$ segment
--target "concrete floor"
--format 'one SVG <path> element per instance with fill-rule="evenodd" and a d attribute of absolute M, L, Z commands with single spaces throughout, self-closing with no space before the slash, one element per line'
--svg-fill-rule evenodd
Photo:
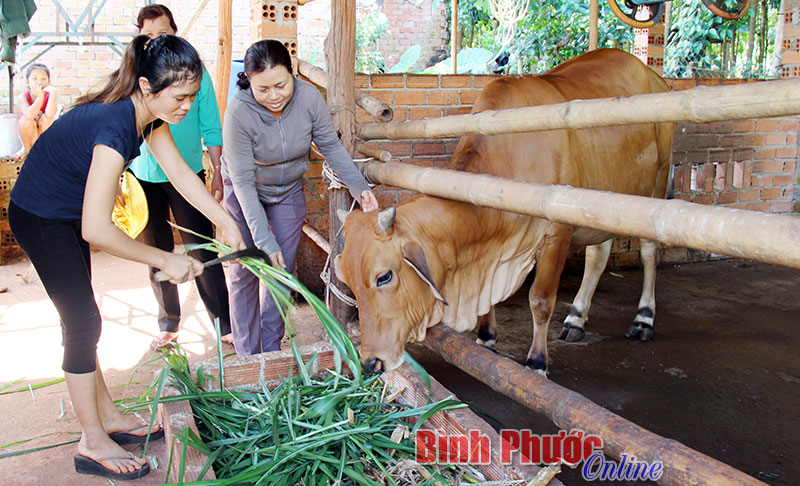
<path fill-rule="evenodd" d="M 641 270 L 623 270 L 604 273 L 595 296 L 586 337 L 583 343 L 567 344 L 555 339 L 580 283 L 580 271 L 566 272 L 561 281 L 558 302 L 549 331 L 550 379 L 581 394 L 613 412 L 653 432 L 671 438 L 773 485 L 800 484 L 800 339 L 800 271 L 738 260 L 659 267 L 654 341 L 646 343 L 625 340 L 623 334 L 634 316 L 641 286 Z M 504 397 L 446 363 L 422 346 L 415 345 L 413 352 L 429 372 L 463 400 L 497 419 L 486 419 L 497 428 L 531 429 L 539 433 L 558 432 L 552 422 Z M 517 294 L 497 308 L 498 332 L 498 351 L 524 363 L 532 334 L 526 284 Z M 578 470 L 568 471 L 558 476 L 566 485 L 586 484 Z"/>
<path fill-rule="evenodd" d="M 656 339 L 649 343 L 630 342 L 621 337 L 635 313 L 641 282 L 637 269 L 604 274 L 595 297 L 586 343 L 563 344 L 554 339 L 580 281 L 579 272 L 565 273 L 550 335 L 550 378 L 653 432 L 679 441 L 773 485 L 800 484 L 799 437 L 800 425 L 800 309 L 800 271 L 735 260 L 717 262 L 660 267 L 657 285 Z M 154 357 L 148 346 L 155 329 L 155 306 L 143 266 L 93 252 L 95 286 L 105 325 L 99 348 L 100 359 L 115 398 L 134 397 L 152 377 L 153 367 L 135 367 Z M 60 377 L 61 345 L 57 316 L 39 283 L 24 284 L 20 277 L 30 266 L 25 261 L 0 267 L 0 280 L 10 291 L 0 295 L 0 387 L 24 376 L 21 386 Z M 4 418 L 0 436 L 0 453 L 48 445 L 76 437 L 77 425 L 63 383 L 28 392 L 0 395 L 0 416 Z M 417 345 L 411 350 L 438 380 L 481 413 L 497 428 L 529 428 L 540 434 L 557 431 L 548 420 L 500 396 Z M 72 465 L 73 444 L 0 460 L 0 483 L 18 486 L 60 484 L 109 485 L 107 480 L 75 474 Z M 499 351 L 523 362 L 530 343 L 531 329 L 526 287 L 498 308 Z M 182 285 L 184 323 L 180 341 L 194 361 L 213 356 L 212 328 L 193 285 Z M 131 484 L 151 485 L 164 483 L 164 467 Z M 317 338 L 313 316 L 306 314 L 295 321 L 310 333 L 308 339 Z M 585 484 L 577 471 L 567 471 L 558 476 L 567 485 Z M 150 452 L 166 460 L 162 444 L 156 442 Z M 27 439 L 33 440 L 13 446 L 2 446 Z"/>

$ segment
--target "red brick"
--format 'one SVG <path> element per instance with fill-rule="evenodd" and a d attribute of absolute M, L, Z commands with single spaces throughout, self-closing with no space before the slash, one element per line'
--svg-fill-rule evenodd
<path fill-rule="evenodd" d="M 756 125 L 755 120 L 742 120 L 733 122 L 732 131 L 735 133 L 754 132 Z"/>
<path fill-rule="evenodd" d="M 502 76 L 494 75 L 474 75 L 473 80 L 473 84 L 474 88 L 483 88 L 490 82 Z"/>
<path fill-rule="evenodd" d="M 428 94 L 428 105 L 459 105 L 459 95 L 458 91 L 430 91 Z"/>
<path fill-rule="evenodd" d="M 779 188 L 764 188 L 762 190 L 761 199 L 767 201 L 780 199 L 782 197 L 783 189 Z"/>
<path fill-rule="evenodd" d="M 790 213 L 794 211 L 794 205 L 792 201 L 777 201 L 769 203 L 769 211 L 773 213 Z"/>
<path fill-rule="evenodd" d="M 356 109 L 356 123 L 368 123 L 375 122 L 375 117 L 372 115 L 361 109 Z"/>
<path fill-rule="evenodd" d="M 443 108 L 443 115 L 446 116 L 457 115 L 468 114 L 471 112 L 471 108 L 462 106 L 463 107 L 447 108 Z"/>
<path fill-rule="evenodd" d="M 708 153 L 708 161 L 717 163 L 722 162 L 727 162 L 731 160 L 732 150 L 727 150 L 721 149 L 723 150 L 710 150 Z"/>
<path fill-rule="evenodd" d="M 413 153 L 416 156 L 423 155 L 440 155 L 444 154 L 445 144 L 440 142 L 414 142 Z"/>
<path fill-rule="evenodd" d="M 778 186 L 788 186 L 793 184 L 793 176 L 790 174 L 784 174 L 782 175 L 777 175 L 773 177 L 773 185 Z"/>
<path fill-rule="evenodd" d="M 786 145 L 786 133 L 773 133 L 771 134 L 767 134 L 764 138 L 764 145 Z"/>
<path fill-rule="evenodd" d="M 791 131 L 796 132 L 800 128 L 800 124 L 797 119 L 792 120 L 788 119 L 778 120 L 778 126 L 777 130 L 780 131 L 790 132 Z"/>
<path fill-rule="evenodd" d="M 778 130 L 778 121 L 774 119 L 760 119 L 756 121 L 757 131 L 762 132 L 774 132 Z"/>
<path fill-rule="evenodd" d="M 766 212 L 770 210 L 770 203 L 762 201 L 751 203 L 747 204 L 746 209 L 752 211 Z"/>
<path fill-rule="evenodd" d="M 732 160 L 737 161 L 749 161 L 753 160 L 754 154 L 754 148 L 740 148 L 733 150 Z"/>
<path fill-rule="evenodd" d="M 707 193 L 697 193 L 692 197 L 692 202 L 700 204 L 711 205 L 714 203 L 714 195 Z"/>
<path fill-rule="evenodd" d="M 686 153 L 686 161 L 690 163 L 704 163 L 709 161 L 709 152 L 705 150 L 695 150 Z"/>
<path fill-rule="evenodd" d="M 794 173 L 795 171 L 796 162 L 793 160 L 789 161 L 784 162 L 784 172 L 787 173 Z"/>
<path fill-rule="evenodd" d="M 739 194 L 739 202 L 752 201 L 757 201 L 761 199 L 761 189 L 750 189 L 752 190 L 741 191 Z"/>
<path fill-rule="evenodd" d="M 482 92 L 478 90 L 461 90 L 460 95 L 460 103 L 463 105 L 473 105 L 480 94 Z"/>
<path fill-rule="evenodd" d="M 722 192 L 717 195 L 717 204 L 727 204 L 734 203 L 738 201 L 738 191 L 730 191 L 726 192 Z"/>
<path fill-rule="evenodd" d="M 748 134 L 743 136 L 743 140 L 742 145 L 746 146 L 755 147 L 764 145 L 764 136 L 755 134 Z"/>
<path fill-rule="evenodd" d="M 317 178 L 321 177 L 322 171 L 322 162 L 310 162 L 304 177 L 309 178 Z"/>
<path fill-rule="evenodd" d="M 355 88 L 360 89 L 364 88 L 368 88 L 370 84 L 370 75 L 360 74 L 357 73 L 355 76 Z"/>
<path fill-rule="evenodd" d="M 405 107 L 400 107 L 394 106 L 392 107 L 394 116 L 393 117 L 393 121 L 404 121 L 408 120 L 409 109 Z"/>
<path fill-rule="evenodd" d="M 797 155 L 797 148 L 794 146 L 788 146 L 782 147 L 777 148 L 775 153 L 775 157 L 781 159 L 794 159 Z"/>
<path fill-rule="evenodd" d="M 698 78 L 697 81 L 697 85 L 700 86 L 719 86 L 721 85 L 721 81 L 720 79 L 702 78 Z"/>
<path fill-rule="evenodd" d="M 751 180 L 751 187 L 758 187 L 773 186 L 773 176 L 752 175 Z"/>
<path fill-rule="evenodd" d="M 404 88 L 404 78 L 402 74 L 380 74 L 371 76 L 371 84 L 373 89 L 400 88 Z"/>
<path fill-rule="evenodd" d="M 384 142 L 379 144 L 380 148 L 389 152 L 396 157 L 408 156 L 412 154 L 412 142 Z"/>
<path fill-rule="evenodd" d="M 798 134 L 796 133 L 787 133 L 787 145 L 793 146 L 797 145 L 798 138 Z"/>
<path fill-rule="evenodd" d="M 710 129 L 711 133 L 724 134 L 730 134 L 733 130 L 733 123 L 729 121 L 723 121 L 711 123 Z"/>
<path fill-rule="evenodd" d="M 697 84 L 695 79 L 669 79 L 668 82 L 671 91 L 680 91 L 694 88 Z"/>
<path fill-rule="evenodd" d="M 442 115 L 442 110 L 439 108 L 419 108 L 414 107 L 410 108 L 409 119 L 414 120 L 422 119 L 427 118 L 440 118 Z"/>
<path fill-rule="evenodd" d="M 305 191 L 308 196 L 320 196 L 326 193 L 327 188 L 325 183 L 321 179 L 317 178 L 319 179 L 307 180 Z"/>
<path fill-rule="evenodd" d="M 399 91 L 395 92 L 394 97 L 394 105 L 417 105 L 426 104 L 426 91 L 418 91 Z"/>
<path fill-rule="evenodd" d="M 322 233 L 325 234 L 330 230 L 329 214 L 321 214 L 315 218 L 313 222 L 313 226 Z"/>
<path fill-rule="evenodd" d="M 406 88 L 412 89 L 415 88 L 439 88 L 439 76 L 435 75 L 415 75 L 409 74 L 406 78 Z"/>
<path fill-rule="evenodd" d="M 406 160 L 404 163 L 417 166 L 424 167 L 435 167 L 435 163 L 434 159 L 430 158 L 422 157 L 414 157 Z"/>
<path fill-rule="evenodd" d="M 307 214 L 313 214 L 324 213 L 328 211 L 329 207 L 328 198 L 313 198 L 311 199 L 307 199 L 306 202 Z"/>
<path fill-rule="evenodd" d="M 776 149 L 772 148 L 755 148 L 753 159 L 756 160 L 774 159 L 776 156 Z"/>
<path fill-rule="evenodd" d="M 472 87 L 472 75 L 442 75 L 441 78 L 441 88 L 468 88 Z"/>

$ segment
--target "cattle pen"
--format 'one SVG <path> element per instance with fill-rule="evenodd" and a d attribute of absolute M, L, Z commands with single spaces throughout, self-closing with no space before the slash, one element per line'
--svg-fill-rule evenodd
<path fill-rule="evenodd" d="M 378 195 L 383 206 L 401 203 L 417 193 L 614 233 L 659 241 L 677 254 L 678 248 L 700 250 L 706 257 L 726 255 L 800 270 L 800 222 L 797 204 L 775 214 L 742 209 L 748 202 L 754 206 L 761 201 L 747 200 L 736 207 L 711 206 L 709 201 L 659 200 L 563 186 L 551 186 L 442 169 L 443 161 L 452 151 L 457 137 L 472 134 L 486 135 L 657 122 L 688 122 L 682 129 L 689 140 L 694 124 L 730 123 L 740 119 L 752 124 L 752 129 L 729 127 L 730 137 L 763 137 L 758 119 L 790 119 L 776 122 L 778 132 L 787 122 L 796 124 L 800 109 L 800 79 L 706 86 L 699 79 L 690 84 L 675 81 L 676 91 L 661 94 L 596 100 L 582 100 L 555 105 L 471 114 L 467 113 L 479 90 L 495 76 L 442 75 L 435 78 L 411 74 L 360 75 L 354 72 L 356 0 L 331 0 L 330 40 L 326 45 L 328 73 L 296 57 L 297 73 L 325 90 L 337 132 L 352 154 L 366 157 L 359 164 L 364 174 L 384 192 Z M 604 437 L 606 455 L 615 459 L 635 455 L 639 460 L 664 463 L 660 484 L 765 485 L 751 470 L 744 472 L 668 437 L 669 433 L 655 433 L 621 416 L 619 409 L 601 406 L 570 388 L 543 377 L 509 358 L 489 351 L 440 324 L 430 329 L 422 346 L 497 392 L 546 417 L 559 429 L 577 429 Z M 303 250 L 315 260 L 314 271 L 307 271 L 316 281 L 319 266 L 343 250 L 342 224 L 336 213 L 354 207 L 346 189 L 333 186 L 325 198 L 319 162 L 310 166 L 316 177 L 307 189 L 315 214 L 302 229 L 313 243 Z M 675 165 L 677 190 L 728 185 L 745 191 L 751 174 L 746 154 L 733 152 L 730 161 L 707 159 L 712 172 L 703 176 L 704 163 L 692 159 L 691 149 L 682 166 Z M 232 0 L 219 0 L 216 84 L 221 111 L 225 109 L 232 54 Z M 349 289 L 330 271 L 324 286 L 330 287 L 330 307 L 342 323 L 356 321 L 356 311 L 348 301 Z M 250 1 L 255 12 L 263 5 L 302 5 L 312 0 L 262 1 Z M 185 406 L 180 412 L 161 411 L 164 421 L 192 419 Z M 691 251 L 682 253 L 673 261 L 691 261 Z M 233 372 L 243 374 L 264 365 L 261 359 L 256 366 Z M 197 471 L 204 462 L 194 457 Z M 789 137 L 786 146 L 798 145 Z M 270 37 L 266 29 L 258 35 Z M 403 121 L 391 121 L 398 114 Z"/>

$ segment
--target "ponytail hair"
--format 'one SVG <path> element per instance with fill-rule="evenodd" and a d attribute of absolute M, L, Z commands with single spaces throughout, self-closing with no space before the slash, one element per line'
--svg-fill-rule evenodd
<path fill-rule="evenodd" d="M 286 47 L 279 41 L 272 39 L 266 39 L 254 43 L 246 50 L 244 61 L 244 72 L 239 73 L 237 83 L 236 83 L 240 90 L 247 90 L 250 86 L 250 82 L 248 76 L 253 73 L 259 73 L 277 66 L 284 66 L 290 74 L 293 72 L 291 57 Z"/>
<path fill-rule="evenodd" d="M 91 91 L 76 100 L 75 106 L 91 102 L 113 103 L 130 97 L 140 89 L 138 81 L 140 77 L 146 78 L 150 84 L 151 94 L 155 94 L 172 85 L 187 82 L 194 82 L 202 77 L 202 63 L 196 50 L 186 41 L 179 37 L 168 35 L 161 35 L 151 40 L 148 36 L 140 35 L 131 40 L 124 53 L 120 67 L 105 79 L 104 83 L 96 90 Z"/>

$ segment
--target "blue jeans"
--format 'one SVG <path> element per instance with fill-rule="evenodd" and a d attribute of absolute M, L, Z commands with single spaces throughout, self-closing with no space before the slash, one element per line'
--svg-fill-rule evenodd
<path fill-rule="evenodd" d="M 231 325 L 237 354 L 244 356 L 269 351 L 279 350 L 281 340 L 285 332 L 285 326 L 278 307 L 268 290 L 262 287 L 258 278 L 251 272 L 238 263 L 229 266 L 230 286 L 230 309 Z M 296 257 L 306 211 L 304 189 L 302 184 L 281 202 L 274 204 L 262 203 L 271 230 L 275 237 L 283 255 L 287 272 L 294 273 L 296 266 Z M 238 201 L 231 185 L 225 185 L 223 206 L 236 222 L 244 240 L 248 247 L 254 247 L 254 242 Z"/>

